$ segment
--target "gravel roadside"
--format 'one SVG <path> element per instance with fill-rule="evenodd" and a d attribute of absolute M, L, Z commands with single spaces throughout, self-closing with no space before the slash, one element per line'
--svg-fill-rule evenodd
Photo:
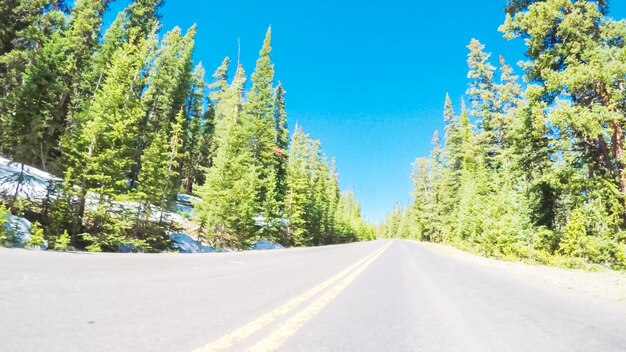
<path fill-rule="evenodd" d="M 547 285 L 560 287 L 596 297 L 626 302 L 626 272 L 610 271 L 591 272 L 583 270 L 562 268 L 530 264 L 522 262 L 510 262 L 484 257 L 463 251 L 449 245 L 419 242 L 423 246 L 455 257 L 461 260 L 484 266 L 502 270 L 522 278 Z"/>

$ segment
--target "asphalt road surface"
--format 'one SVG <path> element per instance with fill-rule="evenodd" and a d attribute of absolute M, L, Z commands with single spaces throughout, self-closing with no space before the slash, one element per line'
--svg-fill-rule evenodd
<path fill-rule="evenodd" d="M 329 247 L 258 252 L 186 255 L 73 254 L 0 249 L 0 351 L 319 351 L 626 351 L 626 303 L 600 299 L 514 277 L 502 271 L 470 263 L 413 242 L 397 241 L 372 242 Z"/>

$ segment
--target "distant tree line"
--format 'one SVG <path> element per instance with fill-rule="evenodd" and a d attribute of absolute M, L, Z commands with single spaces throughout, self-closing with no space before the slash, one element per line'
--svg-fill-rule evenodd
<path fill-rule="evenodd" d="M 398 205 L 380 229 L 382 236 L 415 238 L 427 241 L 451 243 L 476 250 L 491 256 L 529 259 L 545 263 L 580 266 L 591 263 L 622 269 L 626 268 L 626 157 L 624 151 L 624 127 L 626 123 L 626 23 L 608 17 L 608 1 L 574 0 L 510 0 L 506 8 L 506 19 L 500 30 L 507 39 L 522 38 L 526 43 L 528 60 L 521 65 L 525 74 L 523 84 L 502 57 L 497 70 L 492 64 L 491 56 L 479 41 L 473 39 L 468 47 L 469 87 L 467 91 L 468 107 L 463 103 L 459 115 L 454 112 L 451 99 L 446 97 L 444 112 L 445 127 L 443 143 L 436 131 L 430 156 L 417 159 L 414 165 L 412 203 L 404 209 Z"/>
<path fill-rule="evenodd" d="M 261 237 L 288 245 L 315 245 L 353 241 L 373 237 L 373 229 L 361 218 L 360 207 L 352 193 L 340 193 L 336 168 L 321 151 L 319 142 L 314 141 L 298 127 L 291 139 L 288 130 L 284 90 L 281 84 L 274 86 L 274 68 L 271 62 L 271 31 L 268 31 L 248 90 L 243 66 L 232 67 L 227 57 L 214 73 L 210 84 L 205 83 L 205 68 L 193 61 L 196 25 L 184 31 L 177 27 L 161 36 L 160 0 L 135 0 L 119 13 L 110 26 L 103 31 L 103 16 L 112 0 L 79 0 L 73 2 L 58 0 L 5 0 L 0 6 L 0 154 L 20 165 L 29 165 L 59 176 L 63 181 L 50 183 L 46 200 L 35 202 L 20 198 L 19 188 L 2 196 L 4 211 L 33 218 L 41 224 L 44 237 L 54 246 L 84 248 L 94 251 L 115 251 L 122 245 L 129 245 L 140 251 L 167 250 L 170 232 L 180 229 L 181 225 L 167 216 L 180 192 L 201 197 L 191 222 L 198 235 L 212 244 L 243 249 Z M 229 71 L 235 71 L 234 77 L 229 81 Z"/>

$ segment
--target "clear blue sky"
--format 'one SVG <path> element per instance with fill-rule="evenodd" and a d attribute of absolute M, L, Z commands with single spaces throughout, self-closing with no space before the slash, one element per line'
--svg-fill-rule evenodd
<path fill-rule="evenodd" d="M 411 189 L 410 173 L 412 161 L 417 157 L 428 154 L 433 130 L 443 128 L 442 111 L 445 94 L 449 92 L 457 107 L 467 87 L 466 46 L 472 37 L 481 40 L 493 54 L 494 64 L 501 53 L 512 65 L 523 58 L 524 48 L 522 41 L 506 42 L 497 30 L 504 18 L 504 0 L 442 1 L 391 0 L 387 1 L 357 0 L 280 1 L 236 0 L 217 1 L 201 0 L 168 0 L 162 10 L 164 31 L 177 25 L 186 29 L 194 23 L 198 23 L 198 31 L 195 59 L 204 63 L 209 76 L 225 56 L 237 58 L 237 40 L 241 41 L 241 58 L 248 74 L 252 72 L 267 27 L 271 24 L 273 35 L 273 56 L 277 80 L 282 81 L 287 91 L 287 106 L 291 128 L 297 122 L 316 139 L 320 139 L 327 154 L 336 157 L 343 188 L 353 188 L 362 204 L 363 212 L 368 220 L 379 221 L 398 202 L 407 203 Z M 612 0 L 611 15 L 617 18 L 626 17 L 626 0 Z M 111 8 L 115 11 L 120 10 L 127 1 L 118 1 Z"/>

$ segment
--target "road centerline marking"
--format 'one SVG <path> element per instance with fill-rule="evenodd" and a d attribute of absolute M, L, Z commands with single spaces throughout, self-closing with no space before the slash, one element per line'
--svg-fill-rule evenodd
<path fill-rule="evenodd" d="M 344 277 L 339 282 L 323 295 L 315 300 L 302 311 L 289 319 L 269 336 L 259 342 L 247 351 L 257 352 L 275 351 L 292 336 L 296 334 L 304 325 L 312 319 L 325 307 L 331 302 L 345 289 L 383 253 L 388 248 L 391 242 L 377 251 L 357 268 Z"/>
<path fill-rule="evenodd" d="M 252 335 L 277 319 L 295 309 L 319 293 L 323 291 L 355 270 L 372 258 L 376 257 L 390 245 L 390 243 L 363 258 L 320 284 L 292 299 L 285 304 L 269 312 L 249 323 L 200 348 L 193 350 L 193 352 L 208 352 L 221 351 L 229 348 Z"/>

